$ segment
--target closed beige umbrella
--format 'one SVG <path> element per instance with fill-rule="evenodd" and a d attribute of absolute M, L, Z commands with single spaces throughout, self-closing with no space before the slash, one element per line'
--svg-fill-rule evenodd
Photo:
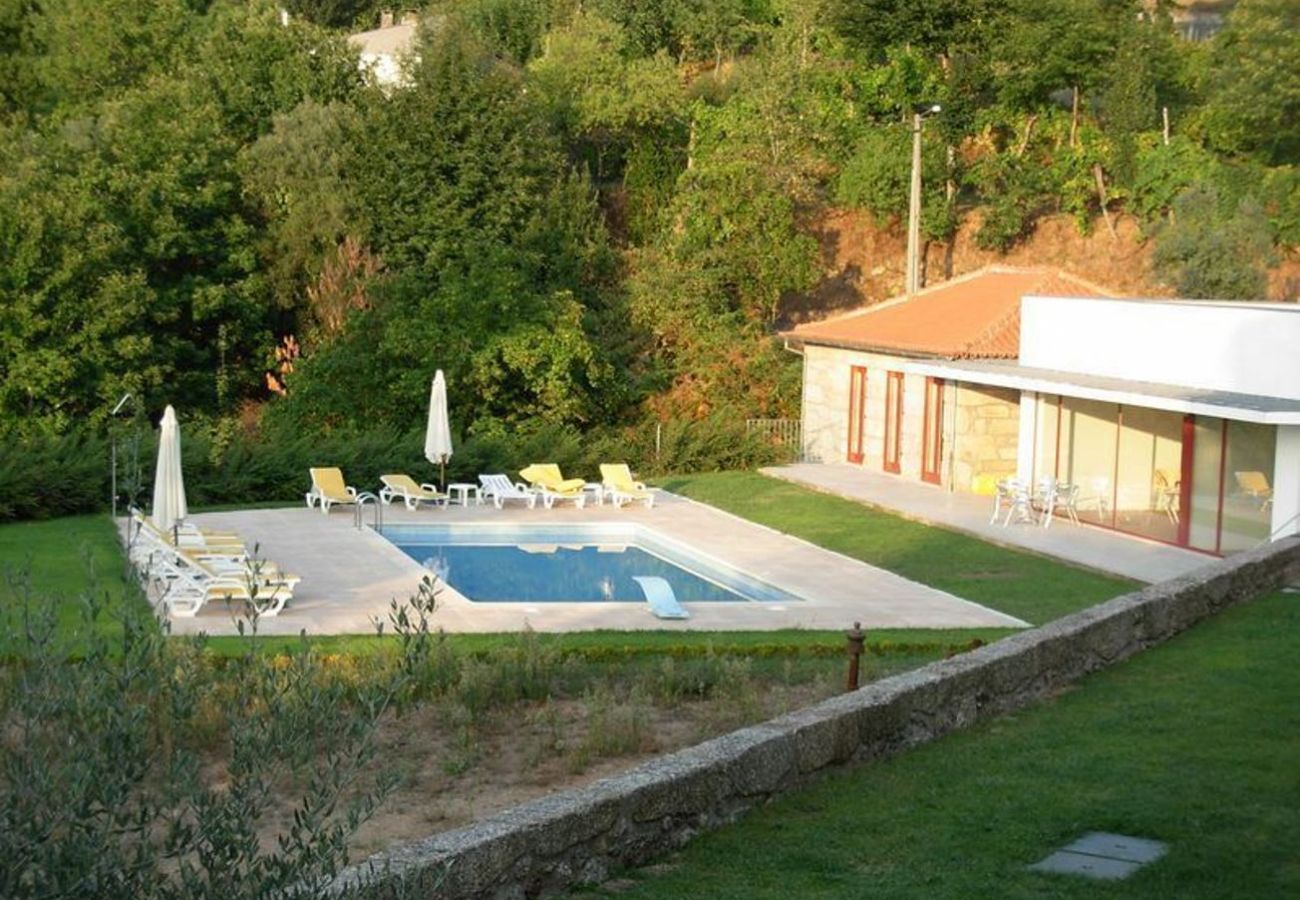
<path fill-rule="evenodd" d="M 177 418 L 172 406 L 168 405 L 160 422 L 160 433 L 158 455 L 153 490 L 153 500 L 151 517 L 156 527 L 165 532 L 171 530 L 187 516 L 187 508 L 182 470 L 180 436 Z"/>
<path fill-rule="evenodd" d="M 452 454 L 452 444 L 449 421 L 445 378 L 442 371 L 438 369 L 433 380 L 431 391 L 429 414 L 424 451 L 427 459 L 432 463 L 440 466 L 441 488 L 445 490 L 445 464 Z"/>

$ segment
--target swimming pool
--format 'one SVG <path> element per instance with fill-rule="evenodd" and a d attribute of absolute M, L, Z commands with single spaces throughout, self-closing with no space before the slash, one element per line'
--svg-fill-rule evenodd
<path fill-rule="evenodd" d="M 484 603 L 561 603 L 646 602 L 646 594 L 635 578 L 649 576 L 667 580 L 678 601 L 686 603 L 791 602 L 799 598 L 640 525 L 628 523 L 520 526 L 516 524 L 441 523 L 412 525 L 398 524 L 384 526 L 382 535 L 469 600 Z"/>

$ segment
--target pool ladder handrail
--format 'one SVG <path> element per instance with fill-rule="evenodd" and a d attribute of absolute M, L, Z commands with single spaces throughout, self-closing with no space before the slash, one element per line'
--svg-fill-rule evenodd
<path fill-rule="evenodd" d="M 368 503 L 372 504 L 375 512 L 372 523 L 372 528 L 377 531 L 381 531 L 383 527 L 383 504 L 380 499 L 375 493 L 366 491 L 357 494 L 354 509 L 354 526 L 357 530 L 361 530 L 363 525 L 363 508 Z"/>

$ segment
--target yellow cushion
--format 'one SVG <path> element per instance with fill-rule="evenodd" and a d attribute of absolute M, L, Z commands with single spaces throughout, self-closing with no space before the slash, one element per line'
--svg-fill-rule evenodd
<path fill-rule="evenodd" d="M 993 495 L 997 490 L 997 485 L 1001 477 L 997 475 L 986 473 L 980 473 L 973 477 L 971 483 L 971 492 L 980 495 Z"/>
<path fill-rule="evenodd" d="M 538 464 L 534 463 L 519 472 L 523 478 L 531 484 L 542 487 L 554 493 L 567 494 L 575 494 L 581 492 L 585 483 L 583 479 L 563 479 L 559 466 L 554 464 Z"/>
<path fill-rule="evenodd" d="M 428 500 L 440 499 L 443 495 L 435 491 L 429 491 L 414 481 L 409 475 L 402 473 L 381 475 L 381 481 L 387 486 L 399 491 L 403 491 L 410 496 Z"/>

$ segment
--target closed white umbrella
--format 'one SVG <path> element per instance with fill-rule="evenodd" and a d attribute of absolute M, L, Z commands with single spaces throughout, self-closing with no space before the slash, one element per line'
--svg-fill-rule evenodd
<path fill-rule="evenodd" d="M 432 463 L 440 466 L 441 487 L 445 488 L 445 464 L 452 454 L 452 445 L 449 421 L 445 379 L 442 371 L 438 369 L 432 383 L 428 421 L 424 451 L 427 459 Z"/>
<path fill-rule="evenodd" d="M 168 405 L 160 422 L 160 436 L 153 495 L 152 518 L 155 525 L 162 531 L 169 531 L 186 517 L 187 509 L 181 461 L 180 434 L 176 415 L 172 406 Z"/>

